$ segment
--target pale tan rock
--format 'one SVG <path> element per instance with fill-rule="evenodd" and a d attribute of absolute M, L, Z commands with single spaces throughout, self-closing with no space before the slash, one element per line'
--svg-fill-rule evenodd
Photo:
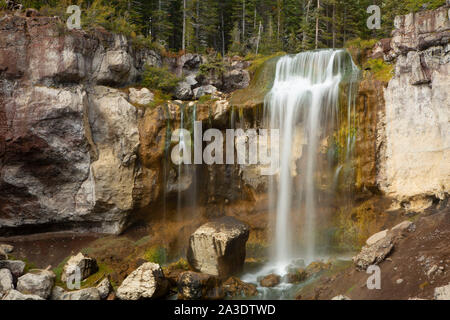
<path fill-rule="evenodd" d="M 97 272 L 98 268 L 96 260 L 91 258 L 84 255 L 80 252 L 77 255 L 70 257 L 66 264 L 64 265 L 63 270 L 61 276 L 61 281 L 65 282 L 72 276 L 77 272 L 79 272 L 81 278 L 80 281 L 85 279 L 96 272 Z"/>
<path fill-rule="evenodd" d="M 381 231 L 373 235 L 366 240 L 366 245 L 370 246 L 374 244 L 380 240 L 385 238 L 387 236 L 388 230 L 388 229 Z"/>
<path fill-rule="evenodd" d="M 117 290 L 116 294 L 119 299 L 124 300 L 134 300 L 156 298 L 160 297 L 166 294 L 168 287 L 168 283 L 164 276 L 162 269 L 158 264 L 149 262 L 142 265 L 134 271 L 125 279 Z"/>
<path fill-rule="evenodd" d="M 385 91 L 385 116 L 380 127 L 385 145 L 380 149 L 377 181 L 381 189 L 386 195 L 403 202 L 407 211 L 422 211 L 425 206 L 419 205 L 420 201 L 429 203 L 432 197 L 443 199 L 450 190 L 450 161 L 445 161 L 450 159 L 450 121 L 450 97 L 447 92 L 450 85 L 450 61 L 446 47 L 450 39 L 450 23 L 448 17 L 448 8 L 443 7 L 437 10 L 420 12 L 395 18 L 395 29 L 391 45 L 397 56 L 395 75 L 390 81 Z"/>
<path fill-rule="evenodd" d="M 146 88 L 138 89 L 133 88 L 129 88 L 129 98 L 131 103 L 133 104 L 140 105 L 144 106 L 149 104 L 153 101 L 154 97 L 154 95 L 151 91 Z"/>
<path fill-rule="evenodd" d="M 44 299 L 49 298 L 54 284 L 55 279 L 55 275 L 52 271 L 44 270 L 30 270 L 30 272 L 20 277 L 17 282 L 17 290 L 24 294 L 36 295 Z"/>
<path fill-rule="evenodd" d="M 448 285 L 436 288 L 435 287 L 434 294 L 434 299 L 437 300 L 450 300 L 450 284 L 448 284 Z"/>
<path fill-rule="evenodd" d="M 189 241 L 188 260 L 191 266 L 196 270 L 203 273 L 214 275 L 224 278 L 236 273 L 242 271 L 243 265 L 245 258 L 245 245 L 249 235 L 249 229 L 247 225 L 231 217 L 223 217 L 203 225 L 196 230 L 191 236 Z"/>

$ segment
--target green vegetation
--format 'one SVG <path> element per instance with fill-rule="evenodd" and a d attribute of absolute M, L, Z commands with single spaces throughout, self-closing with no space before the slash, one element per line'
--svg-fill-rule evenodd
<path fill-rule="evenodd" d="M 166 68 L 162 68 L 152 67 L 147 65 L 144 70 L 142 82 L 141 84 L 145 87 L 150 88 L 154 90 L 160 90 L 162 93 L 167 94 L 173 93 L 174 90 L 181 79 L 177 77 Z"/>
<path fill-rule="evenodd" d="M 382 59 L 369 59 L 365 64 L 363 67 L 366 70 L 370 70 L 376 79 L 387 82 L 393 77 L 394 68 L 392 64 L 388 64 Z"/>
<path fill-rule="evenodd" d="M 150 262 L 156 263 L 161 265 L 166 263 L 167 261 L 167 251 L 165 248 L 158 246 L 154 246 L 150 248 L 144 253 L 144 259 Z"/>

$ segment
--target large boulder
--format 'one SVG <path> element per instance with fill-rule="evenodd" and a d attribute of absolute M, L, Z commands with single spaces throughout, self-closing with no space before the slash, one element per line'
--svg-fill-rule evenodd
<path fill-rule="evenodd" d="M 249 227 L 245 224 L 231 217 L 223 217 L 207 223 L 198 228 L 190 237 L 188 253 L 187 257 L 190 264 L 194 269 L 200 272 L 225 278 L 242 271 L 245 258 L 245 246 L 249 236 Z"/>
<path fill-rule="evenodd" d="M 236 277 L 230 277 L 230 278 L 225 281 L 224 281 L 222 286 L 225 294 L 230 297 L 250 297 L 258 295 L 257 286 L 253 284 L 244 282 L 243 281 Z"/>
<path fill-rule="evenodd" d="M 243 89 L 248 87 L 250 83 L 250 76 L 248 71 L 243 69 L 236 69 L 225 73 L 223 76 L 223 83 L 222 90 L 225 92 L 231 92 L 239 89 Z"/>
<path fill-rule="evenodd" d="M 359 254 L 353 257 L 353 261 L 357 268 L 361 270 L 365 270 L 371 265 L 380 263 L 390 254 L 394 247 L 394 238 L 390 235 L 381 239 L 377 242 L 371 245 L 367 245 L 363 247 Z"/>
<path fill-rule="evenodd" d="M 194 99 L 196 99 L 196 100 L 206 95 L 210 95 L 214 94 L 217 90 L 217 88 L 211 85 L 206 85 L 194 89 L 193 91 L 194 95 Z"/>
<path fill-rule="evenodd" d="M 97 285 L 96 289 L 98 290 L 100 298 L 101 299 L 103 300 L 107 298 L 111 292 L 112 288 L 111 284 L 108 278 L 106 277 Z"/>
<path fill-rule="evenodd" d="M 44 270 L 31 270 L 30 272 L 22 276 L 18 279 L 17 286 L 17 290 L 24 294 L 36 295 L 44 299 L 49 298 L 53 288 L 55 280 L 55 275 L 52 271 Z"/>
<path fill-rule="evenodd" d="M 97 263 L 95 259 L 83 255 L 80 251 L 77 255 L 70 257 L 66 264 L 64 265 L 63 270 L 61 276 L 61 281 L 65 282 L 72 276 L 77 272 L 79 272 L 82 280 L 86 279 L 88 277 L 98 271 Z"/>
<path fill-rule="evenodd" d="M 193 300 L 203 299 L 208 300 L 212 300 L 221 299 L 225 296 L 222 288 L 220 279 L 218 277 L 206 274 L 189 271 L 187 271 L 180 274 L 178 278 L 177 284 L 178 290 L 178 299 Z"/>
<path fill-rule="evenodd" d="M 168 280 L 164 277 L 164 273 L 159 265 L 154 263 L 149 262 L 143 264 L 126 278 L 117 290 L 116 294 L 119 299 L 124 300 L 135 300 L 155 298 L 162 297 L 167 293 L 169 285 L 168 284 Z"/>
<path fill-rule="evenodd" d="M 178 83 L 176 89 L 175 87 L 175 92 L 174 94 L 175 98 L 182 100 L 188 100 L 192 99 L 193 95 L 193 92 L 190 83 L 186 81 L 182 81 Z"/>
<path fill-rule="evenodd" d="M 278 275 L 274 274 L 270 274 L 260 279 L 260 285 L 263 287 L 274 287 L 278 285 L 281 281 L 281 277 Z"/>
<path fill-rule="evenodd" d="M 406 220 L 396 225 L 392 228 L 381 231 L 373 235 L 366 240 L 366 245 L 361 249 L 360 253 L 353 257 L 353 261 L 359 270 L 366 270 L 371 265 L 381 263 L 392 251 L 397 241 L 409 233 L 415 231 L 415 224 Z"/>
<path fill-rule="evenodd" d="M 6 269 L 10 270 L 13 276 L 17 278 L 23 275 L 26 265 L 26 263 L 22 261 L 18 260 L 0 260 L 0 269 Z"/>

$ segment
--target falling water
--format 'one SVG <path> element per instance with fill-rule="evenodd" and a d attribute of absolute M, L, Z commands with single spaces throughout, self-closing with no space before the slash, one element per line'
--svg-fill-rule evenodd
<path fill-rule="evenodd" d="M 308 262 L 313 261 L 317 253 L 316 237 L 318 196 L 317 191 L 317 176 L 320 169 L 318 155 L 326 137 L 340 125 L 340 114 L 339 97 L 344 87 L 348 97 L 346 114 L 348 126 L 347 154 L 353 143 L 350 127 L 352 123 L 350 116 L 353 112 L 355 92 L 359 72 L 348 53 L 343 50 L 320 50 L 284 56 L 277 63 L 274 83 L 265 100 L 265 119 L 267 127 L 280 130 L 280 167 L 279 174 L 273 177 L 269 189 L 273 208 L 276 213 L 274 234 L 275 238 L 273 261 L 281 272 L 290 263 L 297 258 L 302 258 Z M 295 222 L 301 215 L 302 235 L 297 232 Z M 299 257 L 298 247 L 302 248 L 302 256 Z"/>

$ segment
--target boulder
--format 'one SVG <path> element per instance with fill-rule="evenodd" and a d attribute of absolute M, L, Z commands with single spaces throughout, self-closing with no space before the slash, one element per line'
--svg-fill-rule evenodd
<path fill-rule="evenodd" d="M 306 271 L 306 270 L 300 268 L 300 269 L 294 271 L 296 272 L 291 271 L 285 275 L 284 280 L 288 283 L 298 283 L 303 281 L 307 279 L 308 278 L 308 274 Z"/>
<path fill-rule="evenodd" d="M 307 277 L 310 277 L 318 275 L 320 273 L 325 270 L 329 270 L 332 266 L 332 263 L 330 262 L 317 261 L 313 261 L 306 267 L 305 271 L 307 275 Z"/>
<path fill-rule="evenodd" d="M 136 105 L 145 106 L 150 104 L 154 99 L 154 95 L 151 91 L 146 88 L 138 89 L 133 88 L 129 88 L 129 99 L 132 104 Z"/>
<path fill-rule="evenodd" d="M 260 280 L 260 285 L 263 287 L 274 287 L 278 285 L 281 281 L 281 277 L 279 275 L 273 274 L 271 274 L 264 277 Z"/>
<path fill-rule="evenodd" d="M 63 288 L 59 286 L 55 286 L 52 290 L 50 297 L 50 300 L 62 300 L 62 296 L 66 293 L 64 289 Z"/>
<path fill-rule="evenodd" d="M 13 277 L 9 269 L 0 269 L 0 297 L 9 290 L 14 289 Z"/>
<path fill-rule="evenodd" d="M 178 83 L 176 88 L 175 89 L 174 95 L 176 99 L 184 100 L 188 100 L 192 99 L 193 95 L 193 90 L 192 92 L 191 85 L 186 81 L 182 81 Z"/>
<path fill-rule="evenodd" d="M 200 273 L 189 271 L 187 271 L 180 274 L 178 278 L 177 284 L 178 290 L 178 299 L 185 300 L 196 300 L 200 299 L 211 300 L 224 299 L 224 293 L 222 288 L 220 279 L 216 276 Z"/>
<path fill-rule="evenodd" d="M 371 245 L 365 245 L 362 249 L 359 254 L 353 257 L 353 261 L 356 266 L 358 270 L 366 270 L 370 265 L 377 264 L 381 263 L 391 252 L 394 246 L 394 238 L 389 234 L 377 242 Z"/>
<path fill-rule="evenodd" d="M 239 89 L 243 89 L 248 87 L 250 83 L 250 76 L 248 71 L 246 70 L 240 69 L 236 69 L 225 73 L 223 76 L 223 84 L 222 91 L 228 93 Z"/>
<path fill-rule="evenodd" d="M 12 289 L 13 290 L 9 290 L 3 297 L 2 300 L 46 300 L 41 297 L 37 295 L 28 294 L 24 294 L 16 290 Z"/>
<path fill-rule="evenodd" d="M 391 229 L 392 231 L 405 232 L 411 232 L 415 230 L 415 224 L 412 222 L 407 220 L 398 224 Z"/>
<path fill-rule="evenodd" d="M 257 286 L 253 284 L 245 282 L 236 277 L 231 277 L 225 281 L 222 286 L 225 294 L 230 297 L 250 297 L 258 295 Z"/>
<path fill-rule="evenodd" d="M 206 85 L 194 89 L 193 92 L 195 101 L 196 100 L 197 100 L 201 97 L 206 95 L 210 95 L 214 94 L 217 90 L 217 88 L 211 85 Z"/>
<path fill-rule="evenodd" d="M 381 231 L 373 235 L 366 240 L 366 245 L 370 246 L 374 244 L 380 240 L 386 237 L 388 232 L 388 229 Z"/>
<path fill-rule="evenodd" d="M 22 261 L 18 260 L 0 260 L 0 269 L 6 269 L 10 270 L 13 276 L 17 278 L 23 275 L 26 265 L 26 263 Z"/>
<path fill-rule="evenodd" d="M 0 260 L 7 260 L 8 258 L 7 254 L 0 248 Z"/>
<path fill-rule="evenodd" d="M 437 300 L 450 300 L 450 282 L 448 285 L 440 287 L 435 288 L 434 293 L 434 299 Z"/>
<path fill-rule="evenodd" d="M 111 284 L 108 278 L 106 278 L 108 277 L 104 278 L 96 288 L 97 289 L 99 293 L 100 299 L 104 300 L 105 299 L 108 297 L 112 289 L 112 288 Z"/>
<path fill-rule="evenodd" d="M 87 278 L 91 275 L 98 271 L 98 266 L 96 260 L 92 258 L 83 255 L 80 251 L 77 255 L 70 257 L 66 264 L 64 265 L 63 270 L 61 276 L 61 281 L 66 282 L 70 278 L 77 272 L 80 272 L 81 280 L 83 280 Z"/>
<path fill-rule="evenodd" d="M 249 227 L 245 224 L 231 217 L 223 217 L 207 223 L 198 228 L 190 237 L 187 258 L 190 265 L 197 271 L 204 273 L 218 276 L 222 278 L 226 278 L 242 271 L 245 258 L 245 246 L 249 236 Z"/>
<path fill-rule="evenodd" d="M 123 282 L 117 290 L 116 294 L 119 299 L 124 300 L 136 300 L 154 298 L 162 297 L 168 292 L 168 282 L 165 278 L 162 269 L 158 264 L 147 262 L 131 273 Z"/>
<path fill-rule="evenodd" d="M 39 270 L 35 269 L 24 275 L 18 278 L 17 286 L 17 290 L 24 294 L 36 295 L 44 299 L 48 299 L 53 289 L 55 279 L 55 275 L 52 271 L 44 270 Z"/>
<path fill-rule="evenodd" d="M 101 297 L 98 289 L 96 288 L 85 288 L 87 289 L 83 289 L 75 291 L 67 292 L 63 293 L 60 297 L 60 300 L 101 300 Z"/>

